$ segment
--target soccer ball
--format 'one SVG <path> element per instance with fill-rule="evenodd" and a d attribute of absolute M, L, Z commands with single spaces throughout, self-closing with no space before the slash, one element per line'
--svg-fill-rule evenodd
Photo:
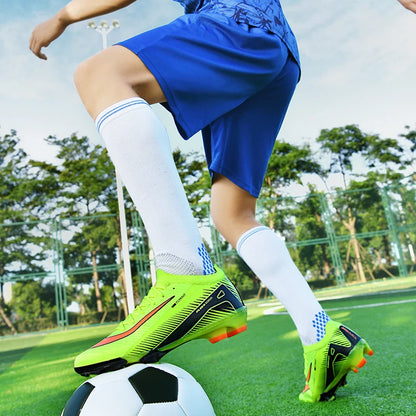
<path fill-rule="evenodd" d="M 136 364 L 120 370 L 99 375 L 84 382 L 73 394 L 66 404 L 61 416 L 215 416 L 210 400 L 201 386 L 191 375 L 184 370 L 174 365 L 164 363 L 162 364 Z"/>

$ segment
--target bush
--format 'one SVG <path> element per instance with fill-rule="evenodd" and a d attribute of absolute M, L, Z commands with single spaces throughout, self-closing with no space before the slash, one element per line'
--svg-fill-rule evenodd
<path fill-rule="evenodd" d="M 253 276 L 252 272 L 243 270 L 235 263 L 227 263 L 224 268 L 225 273 L 232 282 L 236 287 L 243 299 L 247 299 L 256 295 L 259 288 L 259 283 L 258 279 Z"/>
<path fill-rule="evenodd" d="M 54 329 L 57 329 L 56 316 L 54 317 L 49 317 L 41 318 L 30 320 L 25 319 L 17 320 L 13 323 L 18 333 L 32 332 L 36 332 Z"/>
<path fill-rule="evenodd" d="M 327 278 L 329 279 L 309 280 L 308 283 L 312 290 L 322 289 L 325 288 L 335 286 L 337 285 L 337 282 L 335 278 Z"/>

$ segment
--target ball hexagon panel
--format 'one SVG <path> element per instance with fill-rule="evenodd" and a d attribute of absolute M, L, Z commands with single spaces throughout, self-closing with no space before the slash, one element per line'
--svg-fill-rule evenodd
<path fill-rule="evenodd" d="M 216 416 L 208 397 L 199 383 L 188 373 L 184 370 L 171 364 L 136 364 L 126 368 L 94 377 L 83 383 L 74 393 L 67 403 L 61 416 L 194 416 Z"/>

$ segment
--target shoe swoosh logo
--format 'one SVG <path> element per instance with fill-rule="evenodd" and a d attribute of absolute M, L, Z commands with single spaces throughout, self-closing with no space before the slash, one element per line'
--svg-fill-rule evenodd
<path fill-rule="evenodd" d="M 309 369 L 306 379 L 307 384 L 308 383 L 310 379 L 311 376 L 312 364 L 311 362 Z"/>
<path fill-rule="evenodd" d="M 153 316 L 159 311 L 168 303 L 175 297 L 172 296 L 154 309 L 146 315 L 130 329 L 122 333 L 107 337 L 95 345 L 90 348 L 94 348 L 109 344 L 116 341 L 120 340 L 130 335 L 136 331 Z"/>

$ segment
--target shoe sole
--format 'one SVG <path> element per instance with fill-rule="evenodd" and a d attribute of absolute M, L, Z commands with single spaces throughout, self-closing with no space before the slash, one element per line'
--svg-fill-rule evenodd
<path fill-rule="evenodd" d="M 129 362 L 124 358 L 120 357 L 107 361 L 80 367 L 73 367 L 78 374 L 87 377 L 91 375 L 96 375 L 111 371 L 115 371 L 121 369 L 138 362 L 143 363 L 154 363 L 158 361 L 169 352 L 185 343 L 195 339 L 207 339 L 212 343 L 216 343 L 224 339 L 232 337 L 247 330 L 247 307 L 243 306 L 219 321 L 206 326 L 190 334 L 182 337 L 159 349 L 157 348 L 150 351 L 139 359 L 133 362 Z"/>

